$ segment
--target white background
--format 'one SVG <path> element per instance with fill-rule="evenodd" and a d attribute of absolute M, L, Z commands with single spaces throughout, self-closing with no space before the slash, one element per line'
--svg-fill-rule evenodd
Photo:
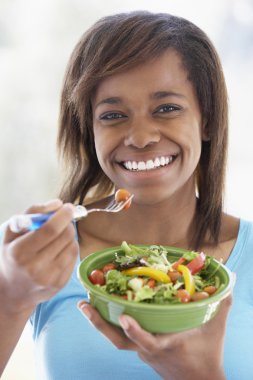
<path fill-rule="evenodd" d="M 72 49 L 83 32 L 100 17 L 113 13 L 138 9 L 166 12 L 188 18 L 206 31 L 218 49 L 223 65 L 228 87 L 230 102 L 230 144 L 226 199 L 226 210 L 231 214 L 253 220 L 253 203 L 250 198 L 253 191 L 252 171 L 253 157 L 252 141 L 253 137 L 252 108 L 253 70 L 253 0 L 159 0 L 153 1 L 109 0 L 105 1 L 65 0 L 0 0 L 0 224 L 13 214 L 21 211 L 33 203 L 40 203 L 56 196 L 59 183 L 55 145 L 57 126 L 59 96 L 65 67 Z M 32 341 L 27 327 L 5 371 L 2 380 L 34 380 L 33 353 Z"/>

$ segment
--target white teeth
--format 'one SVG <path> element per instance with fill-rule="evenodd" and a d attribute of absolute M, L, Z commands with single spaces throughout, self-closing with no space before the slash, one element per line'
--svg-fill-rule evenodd
<path fill-rule="evenodd" d="M 129 160 L 127 164 L 128 164 L 128 169 L 131 170 L 132 170 L 132 164 Z"/>
<path fill-rule="evenodd" d="M 165 164 L 165 158 L 163 157 L 161 157 L 160 160 L 161 165 L 164 166 Z"/>
<path fill-rule="evenodd" d="M 137 161 L 127 161 L 123 163 L 124 167 L 129 170 L 141 171 L 150 170 L 163 166 L 167 165 L 174 160 L 172 156 L 162 156 L 161 158 L 157 157 L 153 160 L 149 160 L 145 162 L 143 161 L 135 162 Z"/>
<path fill-rule="evenodd" d="M 160 161 L 159 158 L 156 158 L 154 162 L 154 166 L 157 167 L 161 166 L 160 165 Z"/>
<path fill-rule="evenodd" d="M 146 170 L 146 167 L 145 162 L 142 161 L 138 163 L 138 170 Z"/>
<path fill-rule="evenodd" d="M 149 170 L 154 168 L 155 167 L 153 161 L 152 160 L 148 160 L 146 164 L 146 169 Z"/>
<path fill-rule="evenodd" d="M 132 167 L 134 170 L 138 169 L 138 165 L 137 165 L 136 161 L 133 161 L 132 163 Z"/>

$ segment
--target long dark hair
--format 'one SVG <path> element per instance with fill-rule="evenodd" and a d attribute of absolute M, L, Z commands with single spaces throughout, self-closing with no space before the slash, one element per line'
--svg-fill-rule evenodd
<path fill-rule="evenodd" d="M 109 16 L 101 19 L 92 26 L 81 38 L 71 55 L 65 76 L 61 99 L 58 141 L 59 153 L 65 164 L 66 179 L 59 196 L 65 201 L 84 203 L 91 192 L 95 200 L 112 192 L 114 185 L 102 170 L 98 162 L 94 143 L 91 99 L 100 81 L 109 76 L 123 71 L 162 54 L 167 48 L 173 48 L 180 54 L 182 61 L 196 92 L 202 116 L 206 123 L 206 127 L 210 140 L 202 142 L 202 151 L 196 174 L 198 197 L 198 202 L 193 235 L 193 247 L 199 247 L 208 233 L 212 242 L 217 243 L 220 231 L 224 188 L 227 151 L 228 110 L 226 86 L 220 60 L 212 43 L 205 33 L 191 22 L 182 18 L 162 13 L 152 13 L 144 11 L 139 11 Z"/>

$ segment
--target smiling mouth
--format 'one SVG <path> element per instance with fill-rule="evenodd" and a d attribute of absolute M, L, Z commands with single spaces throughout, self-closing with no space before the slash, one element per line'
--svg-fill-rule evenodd
<path fill-rule="evenodd" d="M 155 159 L 151 160 L 152 159 L 145 161 L 125 161 L 121 162 L 121 165 L 126 169 L 130 171 L 145 171 L 157 169 L 167 166 L 173 162 L 176 159 L 177 155 L 169 155 L 171 156 L 166 156 L 156 157 Z"/>

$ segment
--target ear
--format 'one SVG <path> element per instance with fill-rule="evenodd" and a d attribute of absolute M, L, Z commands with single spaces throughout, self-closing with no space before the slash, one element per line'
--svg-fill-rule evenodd
<path fill-rule="evenodd" d="M 203 120 L 202 126 L 201 129 L 201 133 L 202 141 L 210 141 L 210 137 L 209 128 L 208 128 L 206 120 Z"/>

